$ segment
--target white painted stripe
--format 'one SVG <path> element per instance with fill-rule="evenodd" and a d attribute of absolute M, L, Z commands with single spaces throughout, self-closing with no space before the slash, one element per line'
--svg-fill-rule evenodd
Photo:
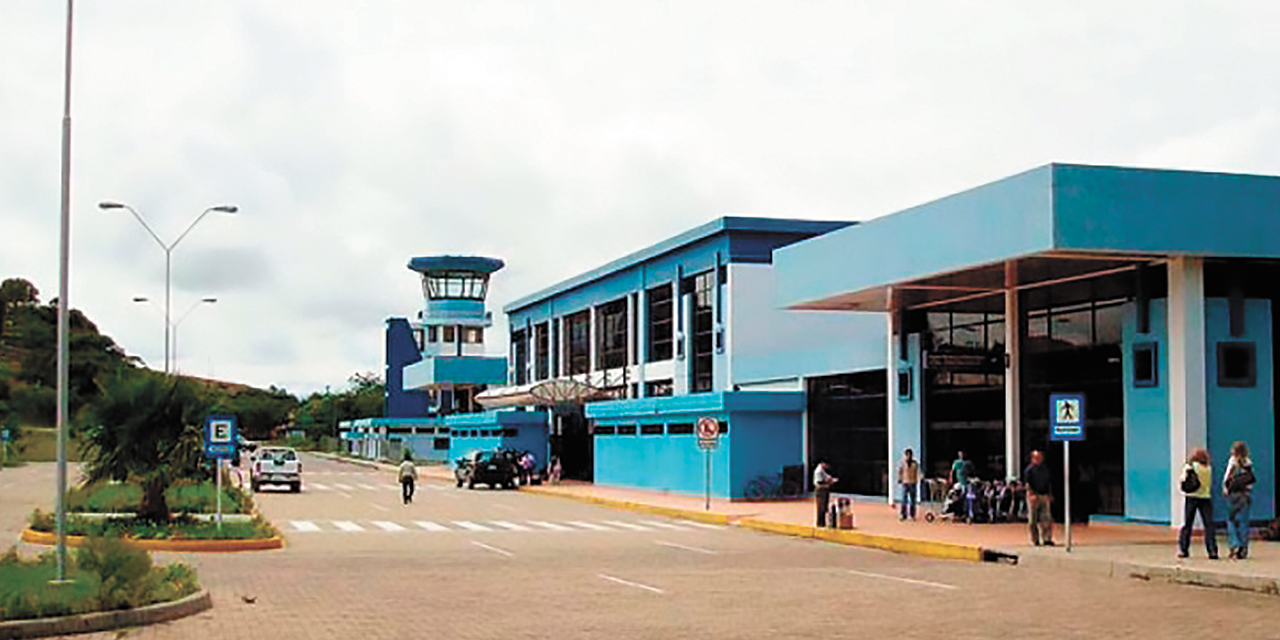
<path fill-rule="evenodd" d="M 504 521 L 492 521 L 492 524 L 513 531 L 532 531 L 527 527 L 513 523 Z"/>
<path fill-rule="evenodd" d="M 620 521 L 614 521 L 604 521 L 606 524 L 626 529 L 637 531 L 653 531 L 650 528 L 631 523 Z"/>
<path fill-rule="evenodd" d="M 378 486 L 376 486 L 362 483 L 362 484 L 357 485 L 361 488 L 367 490 L 378 490 L 381 488 Z"/>
<path fill-rule="evenodd" d="M 415 521 L 414 524 L 427 531 L 438 532 L 443 532 L 450 531 L 448 528 L 436 523 L 428 521 Z"/>
<path fill-rule="evenodd" d="M 326 485 L 318 483 L 307 483 L 304 487 L 308 490 L 319 490 L 324 491 L 330 489 L 330 487 Z"/>
<path fill-rule="evenodd" d="M 684 525 L 713 530 L 723 530 L 723 526 L 704 523 L 691 520 L 682 520 L 680 524 Z"/>
<path fill-rule="evenodd" d="M 468 521 L 452 521 L 452 523 L 464 529 L 472 531 L 480 531 L 484 532 L 493 531 L 492 529 L 476 523 Z"/>
<path fill-rule="evenodd" d="M 473 545 L 487 550 L 496 553 L 509 557 L 513 557 L 515 554 L 509 551 L 485 544 L 478 541 L 473 540 L 469 542 Z"/>
<path fill-rule="evenodd" d="M 384 512 L 389 511 L 388 507 L 379 504 L 375 504 L 371 503 L 370 506 L 377 510 L 384 511 Z"/>
<path fill-rule="evenodd" d="M 671 523 L 656 521 L 640 521 L 643 525 L 679 531 L 689 531 L 685 528 Z"/>
<path fill-rule="evenodd" d="M 333 486 L 337 489 L 345 491 L 349 491 L 353 490 L 353 487 L 343 484 L 334 484 Z"/>
<path fill-rule="evenodd" d="M 321 530 L 319 526 L 313 522 L 309 521 L 295 521 L 289 521 L 296 531 L 301 532 L 317 532 Z"/>
<path fill-rule="evenodd" d="M 622 579 L 604 574 L 598 574 L 598 577 L 615 583 L 641 589 L 659 594 L 663 594 L 666 592 L 661 589 L 647 585 Z"/>
<path fill-rule="evenodd" d="M 333 521 L 334 525 L 343 531 L 352 532 L 364 531 L 364 528 L 354 522 L 342 520 L 343 521 Z"/>
<path fill-rule="evenodd" d="M 394 522 L 386 521 L 373 521 L 373 524 L 385 531 L 392 532 L 404 531 L 406 528 Z"/>
<path fill-rule="evenodd" d="M 590 530 L 599 531 L 613 531 L 613 529 L 597 524 L 579 521 L 569 521 L 568 524 Z"/>
<path fill-rule="evenodd" d="M 574 529 L 553 523 L 540 521 L 527 521 L 531 524 L 546 529 L 554 531 L 575 531 Z"/>
<path fill-rule="evenodd" d="M 655 544 L 662 546 L 710 555 L 717 555 L 717 552 L 710 550 L 698 547 L 689 546 L 671 542 L 659 540 L 654 540 Z"/>
<path fill-rule="evenodd" d="M 337 494 L 345 498 L 352 498 L 352 495 L 349 494 L 338 490 Z"/>
<path fill-rule="evenodd" d="M 953 585 L 928 581 L 905 578 L 889 575 L 866 572 L 848 569 L 847 572 L 851 574 L 866 577 L 889 580 L 918 585 L 950 590 L 954 590 L 959 588 Z"/>

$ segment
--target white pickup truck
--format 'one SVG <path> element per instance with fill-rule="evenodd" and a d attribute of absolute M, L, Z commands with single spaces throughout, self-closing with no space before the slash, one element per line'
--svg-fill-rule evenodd
<path fill-rule="evenodd" d="M 260 447 L 253 455 L 250 470 L 250 484 L 253 492 L 258 492 L 261 486 L 266 484 L 287 485 L 292 493 L 298 493 L 301 489 L 301 479 L 302 465 L 299 457 L 294 449 L 285 447 Z"/>

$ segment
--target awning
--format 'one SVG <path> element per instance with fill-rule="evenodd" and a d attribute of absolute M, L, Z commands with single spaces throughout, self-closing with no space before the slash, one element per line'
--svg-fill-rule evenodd
<path fill-rule="evenodd" d="M 549 406 L 569 404 L 578 404 L 592 400 L 613 398 L 613 393 L 602 390 L 583 382 L 570 379 L 553 379 L 530 384 L 492 388 L 477 395 L 474 399 L 486 409 L 523 406 Z"/>

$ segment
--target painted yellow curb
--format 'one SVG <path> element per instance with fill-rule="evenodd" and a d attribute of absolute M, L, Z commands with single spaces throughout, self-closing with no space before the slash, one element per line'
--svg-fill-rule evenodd
<path fill-rule="evenodd" d="M 149 551 L 166 552 L 225 553 L 282 549 L 285 545 L 284 539 L 278 535 L 271 538 L 244 540 L 170 540 L 125 538 L 124 541 L 128 546 Z M 49 532 L 41 532 L 26 528 L 20 535 L 22 541 L 32 544 L 52 546 L 56 544 L 56 534 Z M 82 536 L 66 536 L 66 544 L 71 547 L 81 547 L 89 538 Z"/>
<path fill-rule="evenodd" d="M 543 488 L 526 486 L 520 488 L 520 491 L 541 495 L 564 498 L 623 510 L 695 521 L 723 526 L 731 525 L 731 517 L 721 513 L 695 511 L 599 497 L 595 496 L 583 495 Z"/>

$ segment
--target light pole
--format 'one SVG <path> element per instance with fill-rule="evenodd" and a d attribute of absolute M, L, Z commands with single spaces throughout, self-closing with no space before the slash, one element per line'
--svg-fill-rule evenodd
<path fill-rule="evenodd" d="M 221 205 L 207 208 L 170 244 L 166 245 L 147 223 L 138 211 L 128 204 L 111 201 L 104 201 L 99 203 L 99 208 L 103 210 L 124 209 L 130 211 L 134 216 L 159 245 L 165 253 L 165 369 L 166 374 L 171 373 L 170 360 L 170 338 L 171 320 L 170 309 L 171 287 L 171 260 L 172 252 L 176 247 L 208 213 L 214 212 L 233 214 L 239 210 L 235 205 Z"/>
<path fill-rule="evenodd" d="M 64 69 L 64 95 L 61 128 L 60 264 L 59 269 L 59 297 L 57 330 L 56 435 L 56 572 L 54 584 L 66 583 L 66 525 L 65 502 L 67 466 L 66 446 L 67 432 L 69 361 L 68 357 L 69 313 L 70 196 L 71 142 L 71 86 L 73 19 L 74 0 L 67 0 Z"/>
<path fill-rule="evenodd" d="M 218 302 L 218 299 L 213 297 L 207 297 L 196 301 L 175 321 L 171 325 L 172 337 L 172 354 L 173 368 L 175 373 L 179 372 L 178 361 L 179 363 L 178 350 L 178 330 L 182 322 L 198 307 L 203 304 L 213 304 Z M 133 297 L 133 302 L 138 303 L 150 303 L 149 297 Z"/>

